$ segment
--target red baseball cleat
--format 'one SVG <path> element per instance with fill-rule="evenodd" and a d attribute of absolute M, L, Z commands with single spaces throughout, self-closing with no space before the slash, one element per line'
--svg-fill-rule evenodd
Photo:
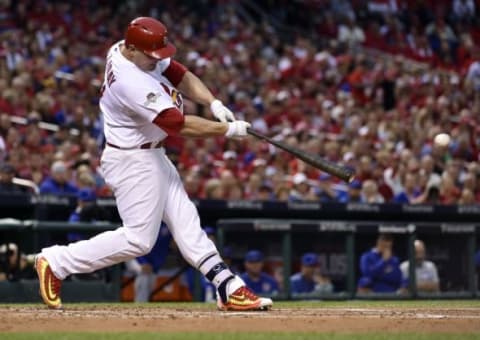
<path fill-rule="evenodd" d="M 217 306 L 219 310 L 226 311 L 246 311 L 263 310 L 267 310 L 271 308 L 273 303 L 271 299 L 267 298 L 259 297 L 253 293 L 250 289 L 245 286 L 242 286 L 233 293 L 228 296 L 228 301 L 224 304 L 221 299 L 217 299 Z"/>
<path fill-rule="evenodd" d="M 49 264 L 43 256 L 39 255 L 35 257 L 35 268 L 37 272 L 39 280 L 40 286 L 40 293 L 43 300 L 46 305 L 50 308 L 54 309 L 58 309 L 62 308 L 62 305 L 60 295 L 62 281 L 56 277 L 53 273 Z"/>

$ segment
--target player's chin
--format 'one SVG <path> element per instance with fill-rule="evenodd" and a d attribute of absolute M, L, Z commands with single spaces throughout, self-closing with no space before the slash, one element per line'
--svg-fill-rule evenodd
<path fill-rule="evenodd" d="M 156 64 L 146 64 L 139 67 L 144 71 L 153 71 L 155 69 L 156 65 Z"/>

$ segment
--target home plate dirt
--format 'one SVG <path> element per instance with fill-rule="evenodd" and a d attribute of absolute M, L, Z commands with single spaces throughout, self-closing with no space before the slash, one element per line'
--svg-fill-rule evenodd
<path fill-rule="evenodd" d="M 380 308 L 290 308 L 276 309 L 266 312 L 223 312 L 201 309 L 140 307 L 128 308 L 96 306 L 87 308 L 69 307 L 62 311 L 50 310 L 43 307 L 21 307 L 14 305 L 0 309 L 0 332 L 49 332 L 53 331 L 100 332 L 138 331 L 147 332 L 161 331 L 166 332 L 238 332 L 247 331 L 251 332 L 273 331 L 304 332 L 379 332 L 466 333 L 480 332 L 480 308 L 410 308 L 394 308 L 390 309 Z"/>

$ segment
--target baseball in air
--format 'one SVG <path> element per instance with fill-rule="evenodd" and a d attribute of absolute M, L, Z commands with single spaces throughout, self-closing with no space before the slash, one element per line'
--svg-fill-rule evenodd
<path fill-rule="evenodd" d="M 447 147 L 449 144 L 451 139 L 449 135 L 445 133 L 439 133 L 441 134 L 437 134 L 434 139 L 434 143 L 436 146 L 443 147 Z"/>

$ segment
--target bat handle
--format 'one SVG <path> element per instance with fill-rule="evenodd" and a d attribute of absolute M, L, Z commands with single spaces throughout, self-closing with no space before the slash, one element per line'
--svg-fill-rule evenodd
<path fill-rule="evenodd" d="M 251 128 L 247 128 L 247 133 L 260 139 L 263 139 L 264 141 L 265 137 L 261 134 L 257 133 L 256 131 Z"/>

